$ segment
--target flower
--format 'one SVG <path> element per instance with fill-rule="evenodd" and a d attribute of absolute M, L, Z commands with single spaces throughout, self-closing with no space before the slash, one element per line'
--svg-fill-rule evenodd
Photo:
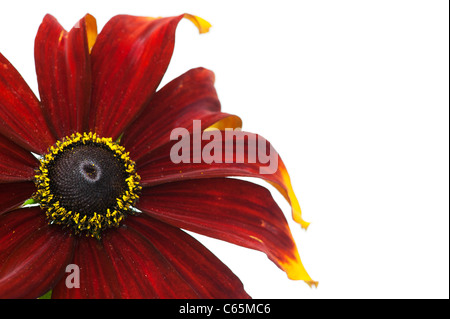
<path fill-rule="evenodd" d="M 286 219 L 267 189 L 249 182 L 228 177 L 242 176 L 263 178 L 277 188 L 291 204 L 294 219 L 306 228 L 284 164 L 276 153 L 277 168 L 274 174 L 261 174 L 260 169 L 266 164 L 261 161 L 208 162 L 194 160 L 175 164 L 169 156 L 175 141 L 168 138 L 177 126 L 194 135 L 193 119 L 201 122 L 200 132 L 214 132 L 228 141 L 225 128 L 238 129 L 242 123 L 238 116 L 221 112 L 214 86 L 214 73 L 203 68 L 190 69 L 157 91 L 158 86 L 168 66 L 173 51 L 176 27 L 183 17 L 192 21 L 201 33 L 208 31 L 210 24 L 197 16 L 185 14 L 176 17 L 154 18 L 119 15 L 109 20 L 98 35 L 95 18 L 87 14 L 68 32 L 50 15 L 45 16 L 35 39 L 35 59 L 40 101 L 8 60 L 0 55 L 0 298 L 37 298 L 52 289 L 52 298 L 249 298 L 241 282 L 219 259 L 183 229 L 261 251 L 292 279 L 305 281 L 310 285 L 316 285 L 304 269 Z M 241 147 L 250 153 L 272 145 L 257 134 L 234 131 L 235 144 L 231 144 L 234 151 Z M 79 270 L 79 288 L 67 285 L 67 265 L 76 265 Z M 203 150 L 208 141 L 191 139 L 192 153 Z M 248 142 L 253 138 L 260 138 L 258 144 Z M 221 146 L 224 154 L 228 145 Z"/>

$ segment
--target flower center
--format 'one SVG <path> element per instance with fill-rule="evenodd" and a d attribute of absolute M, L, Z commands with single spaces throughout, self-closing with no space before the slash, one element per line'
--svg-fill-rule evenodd
<path fill-rule="evenodd" d="M 91 133 L 78 133 L 57 142 L 41 160 L 35 182 L 37 187 L 37 191 L 34 197 L 45 211 L 50 223 L 60 224 L 73 229 L 75 234 L 84 233 L 100 239 L 102 230 L 113 227 L 118 227 L 121 221 L 129 214 L 134 214 L 132 206 L 136 201 L 141 188 L 139 184 L 140 178 L 135 171 L 135 165 L 123 148 L 109 138 L 100 138 Z"/>

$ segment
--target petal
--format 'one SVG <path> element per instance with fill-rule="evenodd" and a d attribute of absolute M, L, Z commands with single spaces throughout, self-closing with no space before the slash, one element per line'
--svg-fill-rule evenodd
<path fill-rule="evenodd" d="M 15 183 L 8 183 L 0 184 L 0 215 L 5 212 L 17 207 L 22 204 L 23 204 L 25 200 L 29 199 L 36 190 L 35 186 L 33 182 L 17 182 Z"/>
<path fill-rule="evenodd" d="M 148 154 L 136 162 L 143 187 L 175 181 L 204 178 L 234 176 L 256 177 L 261 178 L 272 184 L 290 203 L 294 220 L 306 229 L 310 224 L 302 219 L 300 206 L 293 190 L 289 176 L 285 166 L 278 154 L 270 143 L 261 136 L 251 133 L 239 131 L 216 131 L 214 136 L 210 139 L 203 140 L 201 131 L 195 132 L 186 139 L 188 143 L 184 143 L 184 139 L 168 143 Z M 185 149 L 187 156 L 181 159 L 181 163 L 176 155 L 179 149 L 177 145 L 182 145 L 181 149 Z M 213 158 L 209 152 L 205 152 L 211 144 L 215 145 L 213 154 L 218 154 L 218 158 Z M 269 155 L 265 155 L 269 149 Z"/>
<path fill-rule="evenodd" d="M 64 273 L 65 266 L 71 262 L 74 242 L 74 237 L 63 231 L 60 227 L 56 227 L 52 225 L 47 225 L 37 228 L 27 237 L 18 242 L 14 249 L 10 250 L 8 254 L 2 254 L 2 258 L 0 262 L 0 298 L 37 298 L 52 288 L 58 281 Z M 2 226 L 1 233 L 11 232 L 11 228 Z M 24 212 L 15 211 L 9 214 L 20 214 Z"/>
<path fill-rule="evenodd" d="M 106 232 L 103 241 L 105 250 L 109 257 L 115 270 L 117 276 L 122 298 L 198 298 L 197 294 L 165 258 L 147 239 L 137 232 L 129 227 L 126 226 Z"/>
<path fill-rule="evenodd" d="M 49 145 L 53 145 L 56 141 L 49 129 L 41 110 L 39 102 L 34 94 L 17 71 L 4 56 L 0 53 L 0 133 L 17 144 L 30 151 L 40 154 L 44 154 Z"/>
<path fill-rule="evenodd" d="M 249 298 L 248 294 L 246 293 L 240 280 L 223 263 L 198 241 L 181 230 L 147 216 L 140 216 L 140 217 L 127 219 L 126 224 L 131 227 L 137 230 L 149 240 L 154 246 L 171 264 L 196 292 L 200 298 L 225 298 L 229 299 L 244 298 Z"/>
<path fill-rule="evenodd" d="M 138 208 L 150 215 L 174 226 L 263 252 L 279 267 L 286 272 L 289 278 L 297 280 L 303 280 L 310 284 L 314 283 L 303 266 L 286 220 L 282 212 L 267 189 L 258 185 L 241 180 L 224 178 L 212 178 L 208 179 L 174 182 L 143 189 Z"/>
<path fill-rule="evenodd" d="M 55 18 L 50 15 L 46 15 L 38 31 L 35 41 L 35 51 L 36 71 L 41 99 L 45 113 L 58 140 L 75 132 L 84 132 L 87 128 L 87 120 L 90 103 L 91 91 L 91 79 L 90 42 L 96 34 L 96 21 L 92 16 L 88 15 L 81 19 L 70 32 L 65 31 Z"/>
<path fill-rule="evenodd" d="M 194 239 L 180 230 L 146 216 L 142 218 L 129 217 L 124 224 L 133 229 L 130 235 L 142 243 L 135 245 L 138 249 L 143 246 L 143 268 L 152 267 L 145 254 L 156 255 L 158 259 L 162 260 L 162 270 L 172 267 L 182 276 L 181 286 L 185 285 L 186 280 L 191 287 L 185 287 L 188 291 L 190 297 L 199 295 L 203 297 L 213 296 L 220 297 L 234 296 L 238 298 L 248 297 L 242 289 L 242 284 L 221 262 Z M 91 238 L 82 238 L 75 251 L 73 263 L 80 267 L 80 289 L 68 289 L 63 281 L 59 282 L 53 290 L 51 298 L 131 298 L 154 297 L 168 297 L 166 293 L 155 291 L 151 283 L 143 283 L 148 277 L 143 278 L 138 274 L 142 269 L 133 264 L 128 265 L 124 271 L 120 263 L 127 259 L 122 257 L 117 259 L 118 254 L 116 250 L 126 251 L 134 247 L 124 247 L 122 243 L 109 250 L 114 254 L 108 255 L 104 245 L 112 237 L 107 237 L 101 241 Z M 159 285 L 164 284 L 164 280 L 156 276 L 155 280 L 160 280 Z M 120 273 L 116 274 L 113 264 L 117 267 Z M 181 277 L 175 276 L 175 280 L 180 283 Z M 112 261 L 109 256 L 117 256 Z M 184 293 L 174 297 L 184 297 Z M 147 271 L 152 272 L 154 268 L 151 268 Z M 152 247 L 147 241 L 151 241 Z M 129 278 L 122 278 L 129 275 Z M 171 245 L 166 245 L 169 241 Z M 136 229 L 141 235 L 137 234 Z"/>
<path fill-rule="evenodd" d="M 5 137 L 0 134 L 0 183 L 18 181 L 31 181 L 34 177 L 36 168 L 38 167 L 39 163 L 35 157 L 29 152 L 25 150 Z"/>
<path fill-rule="evenodd" d="M 101 136 L 117 138 L 132 121 L 137 117 L 156 90 L 168 66 L 173 52 L 176 27 L 184 15 L 166 18 L 154 18 L 120 15 L 110 19 L 99 35 L 92 51 L 92 72 L 94 86 L 92 96 L 92 105 L 89 128 Z M 197 26 L 201 29 L 202 22 Z"/>
<path fill-rule="evenodd" d="M 173 80 L 156 93 L 145 108 L 141 115 L 125 132 L 121 142 L 130 153 L 132 157 L 135 161 L 148 152 L 167 142 L 172 130 L 179 127 L 185 128 L 191 133 L 193 128 L 193 120 L 201 120 L 201 129 L 205 129 L 219 121 L 230 117 L 241 124 L 240 119 L 236 116 L 220 112 L 220 103 L 214 87 L 214 76 L 213 72 L 203 68 L 196 68 L 187 72 Z"/>
<path fill-rule="evenodd" d="M 31 208 L 24 208 L 9 212 L 0 216 L 0 260 L 4 260 L 17 246 L 39 228 L 44 226 L 48 223 L 45 220 L 45 215 L 38 206 Z"/>
<path fill-rule="evenodd" d="M 80 267 L 80 285 L 79 289 L 67 288 L 65 281 L 61 280 L 55 287 L 52 292 L 52 299 L 100 299 L 119 298 L 121 295 L 120 289 L 115 271 L 103 245 L 103 241 L 100 241 L 92 237 L 83 237 L 78 240 L 78 244 L 75 250 L 74 255 L 73 263 Z"/>

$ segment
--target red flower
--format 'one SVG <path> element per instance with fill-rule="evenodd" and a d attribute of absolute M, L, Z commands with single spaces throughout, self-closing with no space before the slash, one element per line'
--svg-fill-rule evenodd
<path fill-rule="evenodd" d="M 277 188 L 291 204 L 294 219 L 306 228 L 284 164 L 277 155 L 277 170 L 272 175 L 259 172 L 266 164 L 259 160 L 205 162 L 194 160 L 178 164 L 171 160 L 170 154 L 175 142 L 169 139 L 172 130 L 180 126 L 194 136 L 193 120 L 201 120 L 201 131 L 216 128 L 225 141 L 221 149 L 224 157 L 230 137 L 225 135 L 225 128 L 237 128 L 242 125 L 239 117 L 221 112 L 214 86 L 214 73 L 203 68 L 191 69 L 155 92 L 171 60 L 176 27 L 183 17 L 193 21 L 201 32 L 206 32 L 210 25 L 200 18 L 187 14 L 174 17 L 156 19 L 121 15 L 112 18 L 97 36 L 95 19 L 88 14 L 67 33 L 51 15 L 45 17 L 36 35 L 35 56 L 40 102 L 13 66 L 0 53 L 0 298 L 36 298 L 51 290 L 54 298 L 248 298 L 240 280 L 218 259 L 195 239 L 179 228 L 189 230 L 263 252 L 292 279 L 303 280 L 312 285 L 316 284 L 305 271 L 283 214 L 266 189 L 253 183 L 225 177 L 244 176 L 263 178 Z M 235 131 L 234 152 L 239 147 L 250 153 L 270 144 L 255 134 Z M 80 269 L 79 288 L 66 287 L 65 269 L 72 263 Z M 189 145 L 193 154 L 202 150 L 208 142 L 192 140 Z M 40 205 L 22 205 L 30 197 Z M 263 144 L 250 143 L 251 138 L 258 138 Z"/>

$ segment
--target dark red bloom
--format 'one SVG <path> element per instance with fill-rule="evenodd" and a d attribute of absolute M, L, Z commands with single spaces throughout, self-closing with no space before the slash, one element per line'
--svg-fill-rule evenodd
<path fill-rule="evenodd" d="M 156 91 L 171 59 L 177 25 L 183 17 L 195 23 L 200 32 L 206 32 L 210 25 L 200 18 L 187 14 L 168 18 L 152 18 L 121 15 L 111 19 L 97 36 L 96 20 L 87 14 L 68 33 L 50 14 L 45 17 L 36 35 L 35 56 L 40 101 L 33 93 L 13 66 L 0 53 L 0 298 L 37 298 L 52 289 L 52 298 L 249 298 L 241 282 L 219 259 L 183 229 L 261 251 L 292 279 L 305 281 L 310 285 L 316 285 L 304 269 L 284 215 L 266 188 L 229 176 L 261 177 L 279 190 L 290 203 L 294 220 L 306 228 L 286 168 L 276 153 L 277 167 L 273 174 L 260 173 L 265 162 L 250 159 L 226 161 L 226 153 L 230 150 L 226 128 L 237 129 L 242 125 L 240 117 L 222 112 L 214 87 L 214 73 L 202 68 L 190 70 Z M 170 153 L 176 142 L 169 139 L 172 130 L 182 127 L 191 136 L 195 135 L 194 120 L 201 121 L 200 132 L 215 130 L 224 141 L 219 162 L 196 161 L 192 154 L 201 153 L 208 141 L 189 141 L 192 153 L 187 162 L 174 163 Z M 245 154 L 258 153 L 262 146 L 271 147 L 268 141 L 255 134 L 234 131 L 230 151 L 245 150 Z M 66 286 L 66 265 L 76 264 L 80 269 L 79 289 Z M 23 205 L 31 197 L 37 205 Z M 253 138 L 261 140 L 263 144 L 250 143 Z"/>

